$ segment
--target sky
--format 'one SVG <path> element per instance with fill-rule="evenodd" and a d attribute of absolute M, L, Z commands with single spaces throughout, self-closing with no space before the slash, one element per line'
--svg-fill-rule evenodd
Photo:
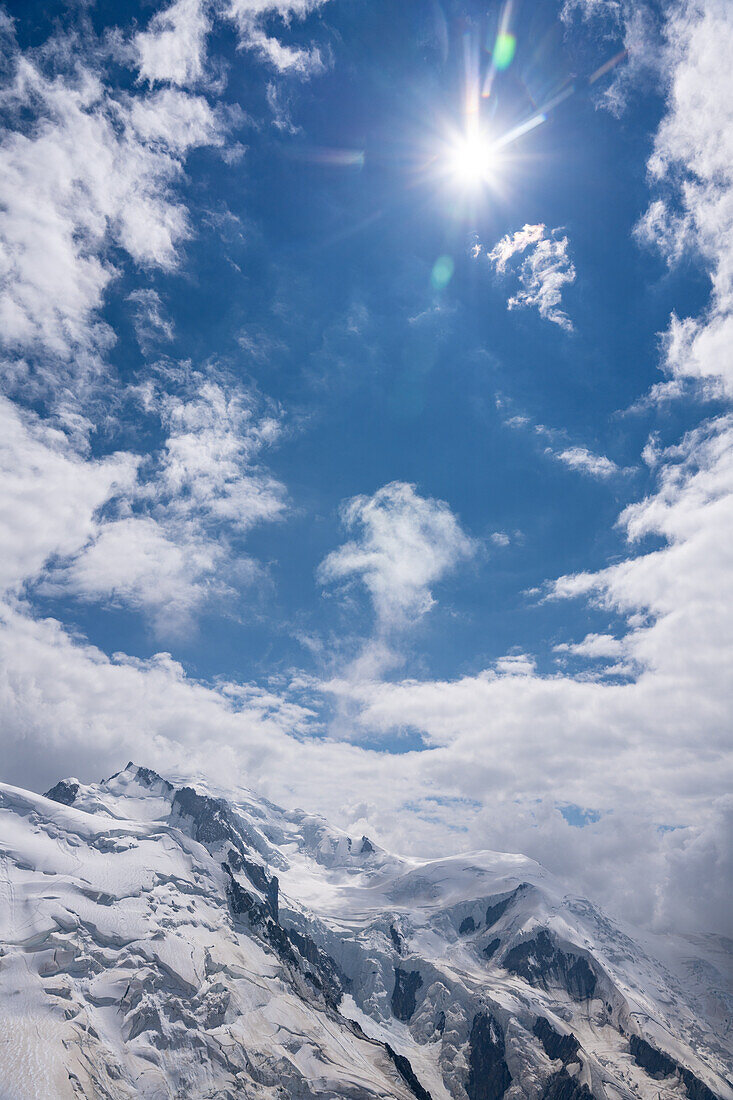
<path fill-rule="evenodd" d="M 42 791 L 63 775 L 96 781 L 128 762 L 251 789 L 286 806 L 302 806 L 398 851 L 427 857 L 478 848 L 525 852 L 618 916 L 650 929 L 731 934 L 733 622 L 733 11 L 728 0 L 483 0 L 184 0 L 126 3 L 96 0 L 23 0 L 0 8 L 0 705 L 5 781 Z"/>

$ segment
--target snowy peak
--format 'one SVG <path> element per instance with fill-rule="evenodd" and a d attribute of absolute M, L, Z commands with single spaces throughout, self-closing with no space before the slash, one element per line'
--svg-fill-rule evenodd
<path fill-rule="evenodd" d="M 304 811 L 285 811 L 245 791 L 221 792 L 198 780 L 181 782 L 132 764 L 99 785 L 64 779 L 42 796 L 0 786 L 0 850 L 5 871 L 0 908 L 0 1010 L 11 1053 L 0 1065 L 0 1097 L 37 1097 L 383 1097 L 440 1100 L 618 1100 L 732 1100 L 729 990 L 717 965 L 726 947 L 717 942 L 690 963 L 692 944 L 678 945 L 618 927 L 587 901 L 570 895 L 536 863 L 518 855 L 482 852 L 429 861 L 392 856 L 367 837 L 351 837 Z M 722 993 L 711 998 L 710 975 Z"/>

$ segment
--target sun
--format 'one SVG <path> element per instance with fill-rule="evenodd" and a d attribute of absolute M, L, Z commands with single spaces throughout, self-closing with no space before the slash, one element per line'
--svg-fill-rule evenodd
<path fill-rule="evenodd" d="M 448 170 L 452 177 L 461 185 L 471 188 L 476 188 L 490 181 L 495 177 L 497 165 L 496 151 L 486 134 L 477 129 L 459 135 L 450 143 L 447 153 Z"/>

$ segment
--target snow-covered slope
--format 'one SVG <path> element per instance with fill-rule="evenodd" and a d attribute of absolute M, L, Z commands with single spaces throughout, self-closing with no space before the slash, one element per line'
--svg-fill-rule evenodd
<path fill-rule="evenodd" d="M 394 857 L 363 836 L 351 838 L 303 811 L 287 812 L 239 790 L 225 797 L 203 784 L 175 784 L 133 764 L 98 786 L 63 780 L 44 797 L 0 785 L 0 1100 L 45 1100 L 76 1097 L 413 1098 L 439 1100 L 592 1100 L 640 1097 L 655 1100 L 732 1100 L 733 1020 L 732 945 L 713 937 L 681 940 L 629 934 L 523 856 L 482 852 L 428 862 Z"/>

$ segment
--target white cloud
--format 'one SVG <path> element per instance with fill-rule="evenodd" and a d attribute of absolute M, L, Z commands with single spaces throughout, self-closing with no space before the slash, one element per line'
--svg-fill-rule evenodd
<path fill-rule="evenodd" d="M 180 244 L 191 234 L 186 211 L 173 192 L 186 152 L 196 146 L 220 142 L 220 124 L 205 100 L 169 89 L 149 97 L 111 97 L 95 73 L 80 64 L 71 75 L 48 78 L 28 58 L 16 53 L 13 59 L 13 79 L 2 91 L 7 108 L 32 117 L 21 129 L 6 129 L 0 145 L 0 331 L 3 344 L 13 350 L 38 348 L 68 359 L 85 351 L 103 349 L 115 338 L 97 317 L 107 287 L 118 272 L 107 254 L 111 245 L 118 245 L 139 265 L 170 269 L 178 262 Z"/>
<path fill-rule="evenodd" d="M 526 224 L 522 229 L 501 239 L 487 255 L 489 262 L 493 264 L 498 274 L 505 274 L 510 261 L 519 254 L 523 257 L 516 269 L 516 273 L 522 288 L 518 293 L 509 298 L 507 305 L 510 310 L 525 307 L 536 307 L 542 317 L 558 325 L 568 331 L 572 331 L 573 325 L 566 313 L 558 308 L 561 302 L 563 286 L 574 283 L 576 275 L 574 266 L 568 255 L 568 237 L 559 235 L 558 229 L 548 232 L 543 224 L 531 225 Z"/>
<path fill-rule="evenodd" d="M 132 456 L 120 454 L 98 462 L 81 459 L 73 450 L 63 434 L 50 428 L 33 415 L 22 413 L 5 398 L 0 398 L 0 589 L 18 592 L 26 581 L 37 576 L 50 558 L 75 553 L 95 531 L 97 510 L 116 494 L 129 490 L 135 479 L 137 462 Z"/>
<path fill-rule="evenodd" d="M 535 435 L 547 441 L 548 445 L 544 449 L 544 453 L 571 469 L 592 477 L 605 480 L 615 475 L 630 472 L 621 468 L 612 460 L 606 456 L 598 454 L 581 445 L 567 445 L 567 432 L 549 427 L 540 423 L 534 423 L 528 416 L 516 415 L 504 420 L 504 425 L 513 429 L 532 429 Z"/>
<path fill-rule="evenodd" d="M 561 643 L 553 647 L 555 652 L 594 659 L 595 658 L 614 658 L 623 657 L 625 650 L 624 641 L 610 634 L 590 633 L 579 643 Z"/>
<path fill-rule="evenodd" d="M 281 418 L 272 412 L 260 411 L 254 398 L 245 391 L 199 375 L 192 379 L 193 391 L 183 396 L 162 395 L 159 400 L 162 423 L 169 433 L 160 458 L 158 475 L 151 485 L 151 492 L 168 515 L 186 519 L 196 515 L 206 520 L 223 521 L 244 532 L 256 524 L 281 518 L 286 506 L 284 486 L 258 465 L 260 453 L 279 439 L 282 429 Z"/>
<path fill-rule="evenodd" d="M 649 166 L 651 179 L 662 195 L 653 201 L 637 230 L 642 239 L 658 245 L 672 263 L 686 250 L 694 249 L 712 271 L 713 291 L 708 314 L 698 318 L 672 318 L 666 341 L 666 369 L 673 379 L 689 378 L 720 387 L 729 397 L 733 392 L 733 160 L 733 74 L 728 60 L 733 50 L 733 11 L 727 0 L 708 0 L 704 3 L 687 0 L 671 7 L 666 27 L 667 112 L 658 129 Z"/>
<path fill-rule="evenodd" d="M 193 617 L 207 601 L 227 599 L 233 607 L 238 590 L 260 576 L 257 565 L 239 549 L 235 555 L 230 545 L 231 535 L 244 533 L 257 524 L 281 519 L 286 507 L 285 487 L 257 464 L 262 450 L 276 441 L 282 428 L 277 417 L 259 411 L 255 399 L 240 389 L 205 379 L 193 372 L 187 391 L 176 396 L 146 388 L 142 394 L 148 408 L 156 411 L 169 435 L 160 451 L 140 467 L 140 478 L 118 494 L 115 506 L 89 526 L 84 546 L 78 543 L 48 572 L 41 585 L 41 591 L 72 594 L 84 600 L 129 607 L 149 613 L 158 634 L 174 635 L 190 627 Z"/>
<path fill-rule="evenodd" d="M 327 0 L 177 0 L 153 17 L 147 29 L 136 36 L 134 46 L 141 77 L 151 83 L 166 82 L 182 87 L 194 85 L 205 79 L 207 66 L 206 43 L 214 19 L 230 19 L 236 26 L 241 47 L 251 50 L 279 73 L 306 78 L 324 70 L 324 59 L 317 48 L 287 44 L 271 32 L 270 25 L 276 19 L 286 28 L 295 20 L 301 21 L 324 4 Z"/>
<path fill-rule="evenodd" d="M 66 564 L 55 571 L 46 586 L 47 591 L 64 591 L 86 600 L 127 607 L 150 613 L 157 633 L 170 636 L 190 627 L 192 618 L 206 600 L 214 596 L 234 595 L 220 578 L 225 566 L 226 549 L 223 544 L 192 531 L 188 535 L 179 529 L 168 533 L 164 524 L 146 515 L 133 515 L 100 524 L 92 541 Z"/>
<path fill-rule="evenodd" d="M 457 520 L 446 503 L 417 495 L 413 485 L 394 481 L 380 489 L 372 497 L 356 496 L 345 505 L 342 514 L 346 527 L 360 529 L 360 536 L 328 555 L 319 568 L 319 579 L 325 583 L 359 577 L 370 593 L 379 623 L 383 626 L 402 625 L 423 615 L 434 603 L 430 587 L 474 551 L 472 540 L 463 532 Z"/>
<path fill-rule="evenodd" d="M 553 452 L 556 459 L 573 470 L 577 470 L 590 476 L 602 479 L 607 479 L 620 472 L 618 465 L 606 456 L 596 454 L 583 447 L 573 446 L 559 451 Z"/>
<path fill-rule="evenodd" d="M 127 300 L 133 303 L 134 309 L 133 320 L 136 336 L 142 350 L 147 353 L 159 342 L 172 340 L 174 333 L 172 322 L 165 317 L 161 297 L 156 291 L 150 288 L 135 290 L 129 294 Z"/>
<path fill-rule="evenodd" d="M 199 0 L 177 0 L 169 7 L 153 16 L 147 30 L 136 35 L 135 46 L 138 54 L 140 74 L 142 78 L 151 82 L 167 82 L 183 87 L 200 81 L 204 77 L 206 57 L 206 39 L 210 29 L 210 20 L 207 13 L 208 4 Z"/>
<path fill-rule="evenodd" d="M 497 272 L 503 274 L 506 270 L 508 262 L 516 255 L 525 252 L 530 245 L 537 244 L 544 238 L 545 230 L 544 224 L 529 225 L 525 224 L 523 228 L 512 235 L 505 235 L 487 255 L 489 259 L 494 265 Z"/>
<path fill-rule="evenodd" d="M 327 0 L 227 0 L 226 10 L 237 26 L 242 46 L 253 50 L 279 72 L 305 77 L 320 73 L 324 68 L 324 60 L 319 50 L 313 47 L 305 48 L 286 44 L 266 30 L 268 21 L 278 17 L 287 26 L 294 20 L 302 20 L 322 6 Z"/>

